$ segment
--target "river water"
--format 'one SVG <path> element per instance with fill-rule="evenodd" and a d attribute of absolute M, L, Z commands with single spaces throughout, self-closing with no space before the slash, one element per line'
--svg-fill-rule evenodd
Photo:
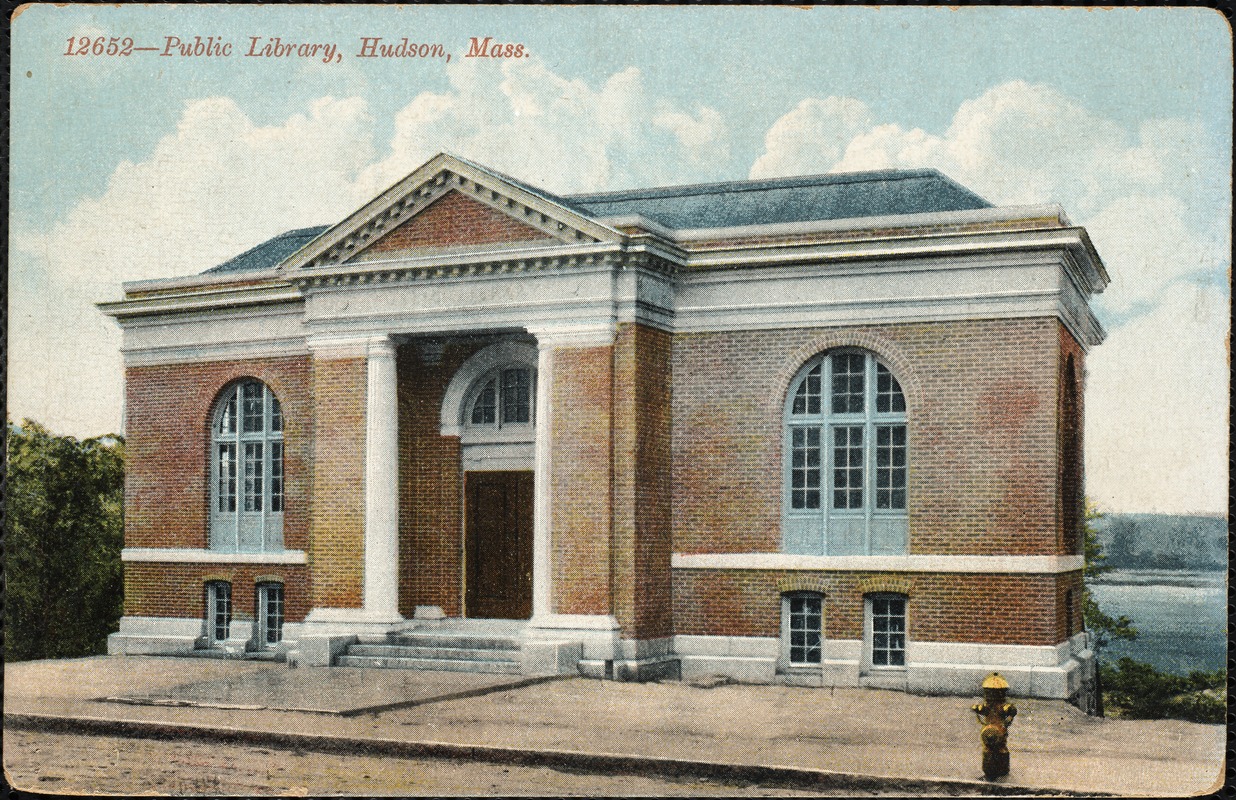
<path fill-rule="evenodd" d="M 1185 674 L 1193 670 L 1215 670 L 1225 668 L 1227 653 L 1227 618 L 1226 573 L 1156 570 L 1113 570 L 1091 585 L 1092 594 L 1104 612 L 1111 616 L 1127 615 L 1140 633 L 1136 641 L 1128 642 L 1112 642 L 1102 655 L 1104 661 L 1113 662 L 1123 655 L 1150 663 L 1160 670 Z"/>

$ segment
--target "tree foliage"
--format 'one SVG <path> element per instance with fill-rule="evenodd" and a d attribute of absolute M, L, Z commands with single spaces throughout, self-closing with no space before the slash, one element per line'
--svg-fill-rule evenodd
<path fill-rule="evenodd" d="M 1113 640 L 1135 640 L 1138 634 L 1132 620 L 1123 615 L 1114 618 L 1102 611 L 1087 585 L 1082 596 L 1082 609 L 1085 626 L 1091 634 L 1091 643 L 1096 656 Z M 1087 499 L 1086 504 L 1084 532 L 1084 579 L 1088 583 L 1113 569 L 1107 562 L 1107 558 L 1102 549 L 1095 523 L 1104 515 Z"/>
<path fill-rule="evenodd" d="M 19 426 L 8 423 L 4 525 L 5 551 L 4 653 L 6 661 L 83 656 L 105 652 L 107 635 L 116 629 L 122 610 L 123 581 L 120 554 L 123 538 L 124 443 L 120 436 L 104 436 L 83 440 L 53 434 L 37 423 L 26 420 Z"/>
<path fill-rule="evenodd" d="M 1191 672 L 1188 676 L 1159 672 L 1152 665 L 1122 656 L 1114 667 L 1101 662 L 1100 667 L 1105 694 L 1105 705 L 1123 717 L 1143 719 L 1173 718 L 1206 723 L 1223 723 L 1226 717 L 1226 670 Z"/>

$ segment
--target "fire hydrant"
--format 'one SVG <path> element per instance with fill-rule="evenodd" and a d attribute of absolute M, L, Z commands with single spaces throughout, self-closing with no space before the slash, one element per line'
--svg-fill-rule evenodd
<path fill-rule="evenodd" d="M 1009 774 L 1010 757 L 1007 745 L 1008 729 L 1017 713 L 1016 706 L 1005 701 L 1009 683 L 997 672 L 992 672 L 982 683 L 984 702 L 972 707 L 981 725 L 980 738 L 983 747 L 982 768 L 987 781 Z"/>

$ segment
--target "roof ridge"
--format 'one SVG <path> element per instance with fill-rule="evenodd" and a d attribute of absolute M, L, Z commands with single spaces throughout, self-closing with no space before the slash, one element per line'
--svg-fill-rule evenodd
<path fill-rule="evenodd" d="M 760 179 L 690 184 L 563 195 L 563 199 L 579 202 L 594 202 L 602 200 L 624 200 L 657 197 L 671 197 L 704 194 L 723 189 L 728 192 L 741 191 L 755 191 L 778 188 L 794 188 L 811 185 L 856 183 L 896 178 L 947 177 L 936 168 L 921 168 L 873 170 Z"/>

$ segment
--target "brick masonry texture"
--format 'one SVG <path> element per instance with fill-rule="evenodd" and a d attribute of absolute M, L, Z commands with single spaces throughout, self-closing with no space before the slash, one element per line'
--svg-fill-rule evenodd
<path fill-rule="evenodd" d="M 367 360 L 363 357 L 342 359 L 315 359 L 312 363 L 312 404 L 315 435 L 313 453 L 313 497 L 309 560 L 312 576 L 312 598 L 314 607 L 337 608 L 360 608 L 363 600 L 365 411 L 367 392 Z"/>
<path fill-rule="evenodd" d="M 872 350 L 899 378 L 907 398 L 910 465 L 908 489 L 910 552 L 916 554 L 1056 554 L 1060 552 L 1057 488 L 1059 322 L 1053 318 L 863 326 L 836 329 L 678 334 L 673 343 L 673 523 L 676 552 L 776 552 L 780 547 L 783 406 L 790 381 L 808 357 L 835 347 L 850 346 Z"/>
<path fill-rule="evenodd" d="M 552 238 L 541 231 L 497 211 L 457 191 L 450 191 L 373 243 L 358 256 L 360 261 L 394 251 L 415 249 L 533 241 Z"/>
<path fill-rule="evenodd" d="M 611 614 L 611 563 L 610 540 L 612 513 L 611 451 L 613 418 L 613 346 L 555 350 L 552 357 L 550 438 L 551 461 L 553 608 L 556 614 Z"/>
<path fill-rule="evenodd" d="M 671 337 L 665 332 L 635 324 L 620 325 L 614 351 L 614 468 L 613 597 L 614 613 L 626 638 L 644 639 L 665 637 L 672 633 L 671 602 L 671 516 L 672 486 L 670 440 L 671 380 L 670 371 Z"/>
<path fill-rule="evenodd" d="M 308 496 L 307 459 L 311 428 L 307 391 L 308 361 L 302 357 L 215 363 L 129 368 L 126 372 L 126 547 L 206 547 L 208 534 L 210 426 L 216 400 L 226 387 L 243 378 L 255 378 L 266 383 L 280 400 L 285 420 L 285 500 L 284 525 L 285 547 L 305 548 Z"/>
<path fill-rule="evenodd" d="M 124 579 L 126 615 L 179 617 L 205 619 L 205 582 L 222 579 L 232 584 L 233 619 L 253 619 L 256 599 L 256 586 L 259 581 L 276 581 L 284 584 L 285 622 L 302 622 L 310 608 L 309 573 L 304 566 L 272 565 L 182 564 L 172 563 L 142 562 L 126 564 Z"/>
<path fill-rule="evenodd" d="M 1065 620 L 1062 614 L 1064 592 L 1071 588 L 1075 593 L 1074 633 L 1080 629 L 1080 572 L 1063 575 L 997 575 L 930 573 L 802 572 L 798 577 L 818 581 L 825 595 L 824 614 L 825 637 L 861 640 L 863 631 L 863 603 L 861 581 L 892 577 L 909 583 L 907 622 L 911 641 L 1035 645 L 1056 645 L 1065 639 Z M 774 570 L 678 570 L 674 571 L 674 631 L 679 635 L 780 636 L 780 582 L 786 573 Z"/>
<path fill-rule="evenodd" d="M 462 597 L 464 572 L 461 452 L 459 438 L 440 436 L 440 414 L 443 397 L 453 375 L 468 358 L 494 340 L 456 339 L 443 344 L 437 341 L 432 351 L 421 344 L 402 345 L 398 351 L 400 495 L 399 592 L 399 612 L 410 618 L 417 605 L 439 605 L 449 617 L 463 615 Z"/>
<path fill-rule="evenodd" d="M 285 477 L 284 546 L 289 549 L 307 549 L 309 540 L 310 454 L 313 421 L 309 391 L 309 360 L 303 356 L 230 362 L 141 367 L 126 369 L 126 435 L 125 546 L 130 547 L 206 548 L 208 544 L 210 428 L 216 401 L 225 388 L 245 377 L 266 382 L 280 400 L 284 417 Z M 155 613 L 160 604 L 146 595 L 145 584 L 134 584 L 132 592 L 125 592 L 125 614 Z M 126 574 L 142 567 L 126 563 Z"/>

